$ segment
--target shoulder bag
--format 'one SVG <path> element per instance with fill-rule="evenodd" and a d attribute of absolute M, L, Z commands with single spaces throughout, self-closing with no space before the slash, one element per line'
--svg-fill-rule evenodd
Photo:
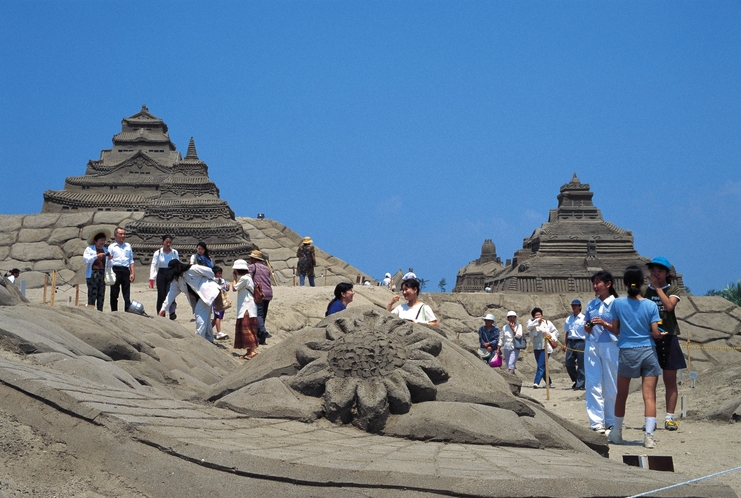
<path fill-rule="evenodd" d="M 255 263 L 255 269 L 252 276 L 254 288 L 253 293 L 253 298 L 256 304 L 261 304 L 264 299 L 264 293 L 261 286 L 259 282 L 256 281 L 255 276 L 257 267 L 257 263 Z"/>
<path fill-rule="evenodd" d="M 106 263 L 104 275 L 104 279 L 105 285 L 110 286 L 114 285 L 117 281 L 117 277 L 114 271 L 109 259 Z"/>
<path fill-rule="evenodd" d="M 212 305 L 215 312 L 219 312 L 224 311 L 232 307 L 232 304 L 227 291 L 222 288 L 217 279 L 212 280 L 219 286 L 219 293 L 214 300 Z"/>
<path fill-rule="evenodd" d="M 523 332 L 520 338 L 518 338 L 514 335 L 515 331 L 513 329 L 513 344 L 515 349 L 522 350 L 527 349 L 527 340 Z"/>

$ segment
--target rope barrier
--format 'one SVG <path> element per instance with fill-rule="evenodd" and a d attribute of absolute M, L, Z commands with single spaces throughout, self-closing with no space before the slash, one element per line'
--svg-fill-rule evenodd
<path fill-rule="evenodd" d="M 684 485 L 693 483 L 697 482 L 724 474 L 736 471 L 741 470 L 741 466 L 726 470 L 716 473 L 698 478 L 697 478 L 680 483 L 665 487 L 646 492 L 628 497 L 629 498 L 637 498 L 650 495 L 655 493 L 664 491 L 679 487 Z"/>

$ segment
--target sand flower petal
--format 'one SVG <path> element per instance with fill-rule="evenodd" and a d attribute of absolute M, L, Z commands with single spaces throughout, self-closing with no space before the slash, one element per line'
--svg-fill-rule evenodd
<path fill-rule="evenodd" d="M 379 430 L 384 427 L 389 414 L 388 395 L 386 387 L 382 381 L 376 377 L 365 382 L 359 383 L 357 389 L 357 415 L 353 423 L 362 429 L 374 432 Z"/>
<path fill-rule="evenodd" d="M 383 382 L 387 389 L 388 394 L 389 408 L 390 412 L 394 414 L 400 414 L 407 413 L 411 407 L 411 395 L 406 383 L 405 378 L 398 372 L 393 372 L 393 373 L 383 378 Z"/>
<path fill-rule="evenodd" d="M 339 421 L 343 423 L 349 423 L 352 419 L 352 408 L 354 404 L 358 385 L 358 379 L 349 377 L 338 378 L 334 377 L 327 380 L 324 398 L 324 406 L 326 418 L 333 422 Z"/>

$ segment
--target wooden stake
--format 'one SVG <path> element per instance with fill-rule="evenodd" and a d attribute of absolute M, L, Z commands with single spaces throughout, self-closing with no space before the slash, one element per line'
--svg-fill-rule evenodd
<path fill-rule="evenodd" d="M 75 306 L 76 308 L 79 304 L 79 301 L 80 283 L 76 284 L 75 299 Z"/>
<path fill-rule="evenodd" d="M 297 285 L 296 278 L 296 267 L 292 267 L 293 279 L 293 286 L 295 286 Z"/>
<path fill-rule="evenodd" d="M 545 357 L 545 371 L 546 393 L 546 399 L 550 401 L 550 387 L 549 366 L 549 360 L 548 362 L 549 356 L 547 352 L 548 346 L 546 343 L 544 351 Z"/>
<path fill-rule="evenodd" d="M 54 306 L 56 290 L 57 271 L 53 270 L 52 273 L 51 291 L 50 302 L 50 306 Z"/>
<path fill-rule="evenodd" d="M 47 279 L 48 275 L 46 274 L 44 274 L 43 294 L 43 299 L 42 304 L 46 304 L 47 292 Z"/>

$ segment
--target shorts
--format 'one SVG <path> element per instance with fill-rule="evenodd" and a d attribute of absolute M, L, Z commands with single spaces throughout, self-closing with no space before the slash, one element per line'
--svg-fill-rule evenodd
<path fill-rule="evenodd" d="M 223 319 L 225 311 L 214 311 L 214 318 Z"/>
<path fill-rule="evenodd" d="M 633 378 L 656 376 L 662 375 L 662 370 L 659 364 L 654 347 L 646 346 L 647 347 L 629 348 L 623 348 L 619 350 L 618 365 L 617 375 L 622 377 Z"/>
<path fill-rule="evenodd" d="M 668 335 L 659 339 L 655 339 L 656 347 L 656 353 L 658 358 L 659 364 L 663 370 L 678 370 L 687 368 L 687 365 L 679 343 L 679 338 L 675 335 Z"/>

